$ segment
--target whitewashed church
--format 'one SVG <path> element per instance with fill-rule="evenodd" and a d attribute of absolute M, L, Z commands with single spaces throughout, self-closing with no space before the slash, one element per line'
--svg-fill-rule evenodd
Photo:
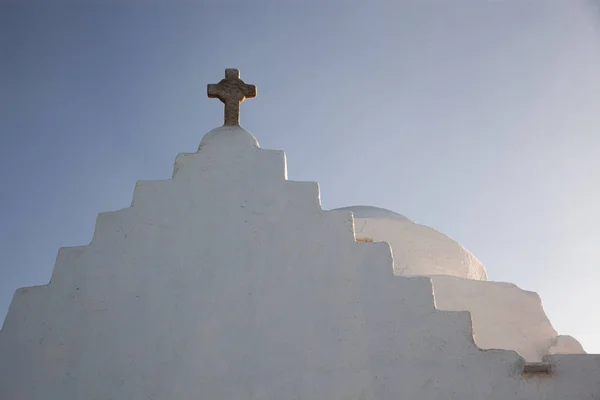
<path fill-rule="evenodd" d="M 256 88 L 241 81 L 237 70 L 228 69 L 224 80 L 208 87 L 208 95 L 225 103 L 225 124 L 205 134 L 196 153 L 177 155 L 172 180 L 138 181 L 130 208 L 99 214 L 91 244 L 60 249 L 49 285 L 17 289 L 0 335 L 0 400 L 422 400 L 600 399 L 600 355 L 586 355 L 576 339 L 556 333 L 544 312 L 538 295 L 508 283 L 487 281 L 485 268 L 470 252 L 445 235 L 394 212 L 374 207 L 359 206 L 327 211 L 321 208 L 318 183 L 287 181 L 285 153 L 260 148 L 255 137 L 239 125 L 239 105 L 245 98 L 256 97 Z"/>

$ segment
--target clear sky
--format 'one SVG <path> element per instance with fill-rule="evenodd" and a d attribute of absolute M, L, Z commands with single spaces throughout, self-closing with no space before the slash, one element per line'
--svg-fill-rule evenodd
<path fill-rule="evenodd" d="M 76 6 L 52 2 L 52 6 L 5 0 L 0 9 L 0 322 L 4 317 L 15 288 L 48 283 L 59 246 L 86 245 L 91 239 L 97 213 L 129 207 L 136 179 L 169 179 L 177 152 L 194 152 L 204 133 L 222 124 L 222 104 L 206 97 L 206 84 L 219 82 L 226 67 L 240 68 L 243 80 L 258 86 L 258 97 L 242 104 L 241 124 L 257 137 L 262 147 L 286 150 L 289 179 L 319 181 L 324 208 L 363 204 L 387 208 L 442 231 L 469 248 L 486 266 L 490 280 L 507 281 L 539 293 L 557 332 L 575 336 L 588 352 L 600 352 L 600 318 L 598 292 L 600 273 L 600 7 L 590 0 L 402 1 L 220 1 L 168 1 L 168 6 L 152 1 L 88 1 Z"/>

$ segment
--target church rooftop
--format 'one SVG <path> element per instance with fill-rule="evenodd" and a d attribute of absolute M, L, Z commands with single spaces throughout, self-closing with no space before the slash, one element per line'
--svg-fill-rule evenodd
<path fill-rule="evenodd" d="M 354 206 L 351 206 L 334 209 L 341 211 L 352 211 L 355 218 L 370 218 L 387 219 L 407 221 L 410 219 L 400 214 L 393 211 L 382 208 L 371 206 L 358 205 Z"/>

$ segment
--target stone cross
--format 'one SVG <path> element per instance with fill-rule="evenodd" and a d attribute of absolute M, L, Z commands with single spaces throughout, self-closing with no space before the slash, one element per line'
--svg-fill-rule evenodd
<path fill-rule="evenodd" d="M 209 98 L 217 98 L 223 102 L 225 110 L 224 121 L 224 125 L 239 125 L 239 105 L 247 98 L 252 98 L 256 97 L 256 86 L 245 84 L 240 78 L 240 72 L 236 69 L 225 69 L 225 79 L 221 80 L 218 84 L 209 84 L 207 87 L 207 93 Z"/>

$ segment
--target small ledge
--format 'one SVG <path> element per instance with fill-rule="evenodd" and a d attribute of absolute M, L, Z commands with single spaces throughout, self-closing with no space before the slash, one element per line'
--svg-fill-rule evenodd
<path fill-rule="evenodd" d="M 537 375 L 542 374 L 550 374 L 552 369 L 552 367 L 550 363 L 540 362 L 526 362 L 524 365 L 523 370 L 523 374 L 533 374 Z"/>

